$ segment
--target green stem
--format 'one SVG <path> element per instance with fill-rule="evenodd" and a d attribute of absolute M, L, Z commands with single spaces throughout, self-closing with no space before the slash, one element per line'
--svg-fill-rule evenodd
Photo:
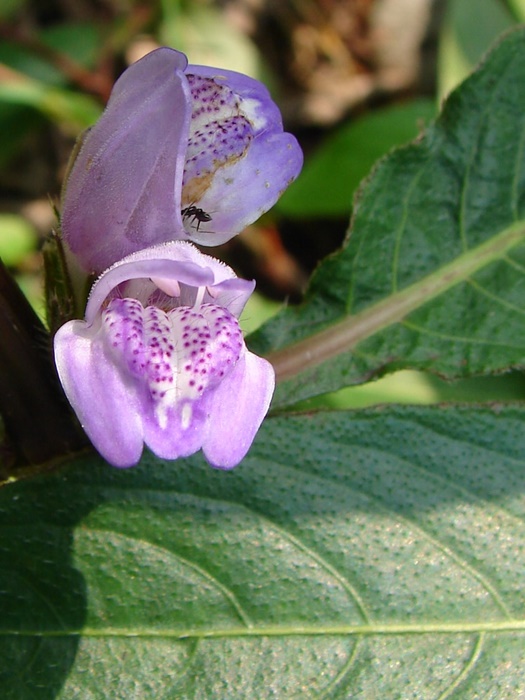
<path fill-rule="evenodd" d="M 471 249 L 416 283 L 378 302 L 357 314 L 347 317 L 314 335 L 287 347 L 269 354 L 267 358 L 273 365 L 276 373 L 277 381 L 285 381 L 309 368 L 319 365 L 326 361 L 354 348 L 362 341 L 389 326 L 404 319 L 409 314 L 456 285 L 465 281 L 478 271 L 505 254 L 509 250 L 523 242 L 525 238 L 525 222 L 519 221 L 484 243 Z"/>

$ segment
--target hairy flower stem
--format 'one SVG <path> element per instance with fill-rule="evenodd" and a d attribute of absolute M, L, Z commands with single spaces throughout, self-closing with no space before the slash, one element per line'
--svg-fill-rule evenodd
<path fill-rule="evenodd" d="M 65 399 L 54 370 L 51 356 L 49 335 L 30 305 L 0 260 L 0 415 L 3 422 L 5 434 L 0 449 L 0 476 L 6 478 L 23 466 L 42 464 L 60 456 L 80 449 L 86 442 Z"/>
<path fill-rule="evenodd" d="M 335 324 L 299 342 L 270 354 L 266 357 L 273 365 L 278 383 L 287 380 L 309 368 L 314 367 L 356 347 L 360 342 L 391 325 L 401 321 L 409 314 L 461 282 L 467 281 L 476 272 L 503 256 L 507 251 L 524 242 L 525 236 L 525 223 L 520 221 L 482 244 L 467 251 L 448 264 L 414 284 L 374 304 L 366 309 Z"/>

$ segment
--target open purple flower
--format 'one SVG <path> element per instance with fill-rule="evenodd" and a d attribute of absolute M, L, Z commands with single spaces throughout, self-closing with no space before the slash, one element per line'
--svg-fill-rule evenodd
<path fill-rule="evenodd" d="M 200 252 L 190 243 L 180 241 L 155 246 L 126 257 L 106 271 L 94 285 L 87 304 L 85 321 L 73 320 L 61 327 L 55 336 L 55 361 L 64 390 L 93 445 L 107 461 L 118 467 L 132 466 L 139 461 L 145 443 L 158 457 L 170 459 L 187 456 L 201 449 L 209 462 L 219 468 L 232 468 L 244 457 L 268 409 L 274 386 L 274 373 L 271 364 L 247 351 L 237 320 L 255 284 L 238 278 L 228 266 Z"/>
<path fill-rule="evenodd" d="M 99 273 L 124 256 L 152 245 L 173 240 L 188 239 L 204 245 L 218 245 L 229 239 L 271 207 L 283 191 L 298 174 L 302 165 L 302 153 L 294 137 L 284 132 L 281 117 L 266 88 L 260 82 L 241 74 L 204 66 L 188 66 L 185 55 L 170 48 L 160 48 L 150 53 L 127 69 L 115 84 L 106 110 L 95 126 L 87 132 L 67 180 L 63 201 L 61 223 L 64 240 L 84 271 Z"/>

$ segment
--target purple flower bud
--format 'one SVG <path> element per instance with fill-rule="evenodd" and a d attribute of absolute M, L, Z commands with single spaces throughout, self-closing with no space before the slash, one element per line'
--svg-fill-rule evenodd
<path fill-rule="evenodd" d="M 284 132 L 281 117 L 266 88 L 259 82 L 241 74 L 209 67 L 187 66 L 186 56 L 172 49 L 159 48 L 133 64 L 116 82 L 106 109 L 99 121 L 85 136 L 66 183 L 61 221 L 64 240 L 85 272 L 99 272 L 131 253 L 153 245 L 174 240 L 187 239 L 203 245 L 218 245 L 228 240 L 270 208 L 289 184 L 297 177 L 302 165 L 302 153 L 294 137 Z"/>
<path fill-rule="evenodd" d="M 230 268 L 185 242 L 173 242 L 152 247 L 126 257 L 106 271 L 94 285 L 86 309 L 85 321 L 70 321 L 60 328 L 54 339 L 56 367 L 66 394 L 93 445 L 108 462 L 119 467 L 131 466 L 139 462 L 144 442 L 158 457 L 170 459 L 187 456 L 201 449 L 213 467 L 230 468 L 238 464 L 247 452 L 268 409 L 274 387 L 274 373 L 271 364 L 247 351 L 237 319 L 255 286 L 253 282 L 238 279 Z"/>

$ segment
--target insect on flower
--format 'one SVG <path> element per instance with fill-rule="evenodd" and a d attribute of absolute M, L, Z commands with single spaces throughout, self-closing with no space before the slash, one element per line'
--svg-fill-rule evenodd
<path fill-rule="evenodd" d="M 284 132 L 281 114 L 265 86 L 248 76 L 214 67 L 188 65 L 186 57 L 173 49 L 162 47 L 148 54 L 125 71 L 116 82 L 105 112 L 83 139 L 66 181 L 62 197 L 61 230 L 64 244 L 80 269 L 89 274 L 99 274 L 124 257 L 145 248 L 174 240 L 188 240 L 206 246 L 215 246 L 226 242 L 256 220 L 273 205 L 302 168 L 302 152 L 294 136 Z M 205 230 L 213 217 L 212 231 Z"/>
<path fill-rule="evenodd" d="M 193 204 L 186 207 L 181 210 L 183 222 L 188 220 L 190 227 L 196 222 L 195 230 L 198 231 L 200 230 L 200 224 L 205 222 L 209 222 L 212 220 L 212 216 L 201 208 L 197 207 Z"/>

